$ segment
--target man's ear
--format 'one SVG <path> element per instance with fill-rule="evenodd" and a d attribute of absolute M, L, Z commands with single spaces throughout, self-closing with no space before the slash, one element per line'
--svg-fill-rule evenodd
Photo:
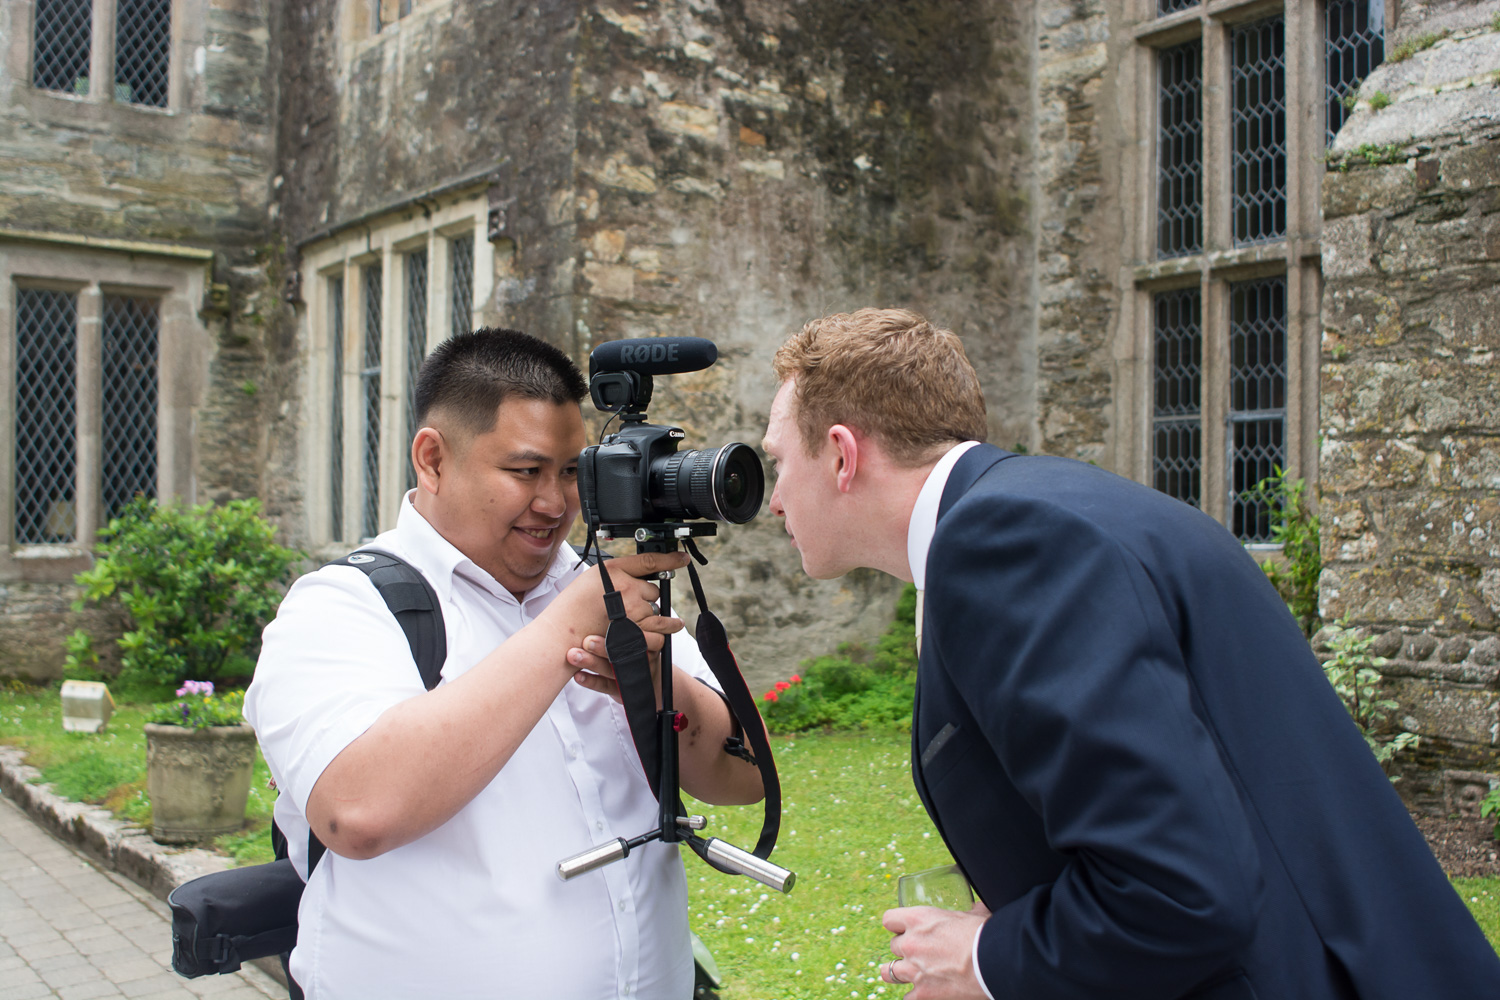
<path fill-rule="evenodd" d="M 836 474 L 836 485 L 840 492 L 847 493 L 851 491 L 858 471 L 860 452 L 858 440 L 852 430 L 845 425 L 837 424 L 830 427 L 827 437 L 833 446 L 837 463 Z"/>
<path fill-rule="evenodd" d="M 448 444 L 441 432 L 432 426 L 423 426 L 414 437 L 411 452 L 411 459 L 416 472 L 419 489 L 433 495 L 438 495 L 445 463 L 452 456 Z"/>

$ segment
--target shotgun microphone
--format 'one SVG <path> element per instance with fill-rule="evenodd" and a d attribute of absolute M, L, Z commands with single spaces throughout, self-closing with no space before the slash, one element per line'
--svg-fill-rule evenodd
<path fill-rule="evenodd" d="M 610 341 L 596 347 L 590 354 L 590 379 L 599 373 L 633 371 L 642 375 L 661 375 L 683 373 L 701 370 L 713 365 L 717 359 L 717 347 L 711 340 L 697 337 L 661 337 L 657 338 L 635 338 Z"/>

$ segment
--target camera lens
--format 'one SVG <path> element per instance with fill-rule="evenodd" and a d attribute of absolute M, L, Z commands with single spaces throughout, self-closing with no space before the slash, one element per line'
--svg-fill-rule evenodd
<path fill-rule="evenodd" d="M 764 494 L 764 476 L 762 466 L 754 450 L 742 443 L 734 442 L 713 450 L 693 450 L 671 454 L 661 461 L 660 477 L 653 476 L 653 486 L 660 482 L 659 494 L 651 497 L 652 504 L 670 517 L 702 518 L 735 523 L 747 523 L 758 513 Z"/>

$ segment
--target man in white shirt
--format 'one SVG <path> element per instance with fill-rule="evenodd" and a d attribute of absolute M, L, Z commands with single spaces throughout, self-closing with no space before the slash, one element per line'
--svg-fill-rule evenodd
<path fill-rule="evenodd" d="M 557 861 L 617 835 L 634 836 L 656 825 L 656 802 L 640 765 L 600 637 L 608 627 L 598 568 L 585 568 L 564 540 L 578 512 L 577 457 L 586 440 L 579 405 L 586 383 L 567 355 L 524 333 L 487 329 L 453 338 L 432 351 L 417 380 L 418 424 L 411 451 L 419 485 L 403 501 L 396 528 L 371 543 L 419 568 L 440 598 L 449 652 L 438 687 L 425 691 L 402 630 L 367 576 L 350 566 L 327 567 L 296 581 L 269 627 L 245 707 L 281 794 L 275 812 L 294 862 L 306 877 L 308 825 L 327 848 L 302 897 L 290 972 L 308 998 L 441 997 L 688 998 L 692 985 L 685 878 L 676 848 L 650 843 L 621 862 L 563 883 L 554 872 Z M 757 769 L 721 749 L 732 731 L 729 714 L 695 645 L 683 635 L 674 642 L 674 703 L 688 720 L 681 742 L 681 781 L 686 792 L 714 803 L 752 803 L 763 795 Z M 686 564 L 683 554 L 644 554 L 611 560 L 610 573 L 654 652 L 682 622 L 655 614 L 656 585 L 642 577 Z"/>

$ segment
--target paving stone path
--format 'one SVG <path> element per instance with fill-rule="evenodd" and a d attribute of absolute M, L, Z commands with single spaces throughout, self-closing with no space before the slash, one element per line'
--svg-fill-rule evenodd
<path fill-rule="evenodd" d="M 54 997 L 69 1000 L 122 996 L 144 1000 L 194 1000 L 199 996 L 226 1000 L 263 1000 L 267 997 L 285 998 L 286 992 L 270 977 L 248 965 L 238 974 L 185 980 L 170 969 L 170 922 L 166 905 L 123 877 L 99 870 L 94 864 L 35 825 L 12 801 L 0 796 L 0 1000 Z"/>

